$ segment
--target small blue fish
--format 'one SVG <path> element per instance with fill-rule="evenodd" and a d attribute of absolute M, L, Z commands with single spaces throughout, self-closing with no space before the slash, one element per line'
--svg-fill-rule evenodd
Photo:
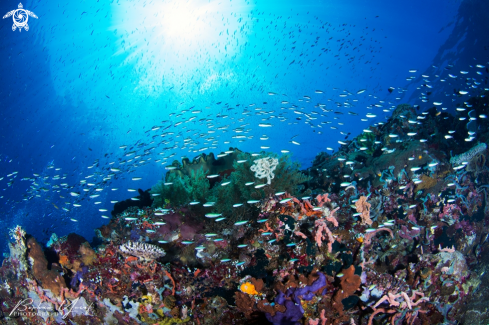
<path fill-rule="evenodd" d="M 247 244 L 241 244 L 236 246 L 239 248 L 244 248 L 248 246 Z"/>
<path fill-rule="evenodd" d="M 192 241 L 182 241 L 181 243 L 185 245 L 189 245 L 195 243 Z"/>
<path fill-rule="evenodd" d="M 269 219 L 261 219 L 256 222 L 258 223 L 263 223 L 267 221 Z"/>
<path fill-rule="evenodd" d="M 211 218 L 216 218 L 221 216 L 223 214 L 215 213 L 209 213 L 204 215 L 206 216 L 204 217 Z"/>
<path fill-rule="evenodd" d="M 272 234 L 272 232 L 264 232 L 263 231 L 262 236 L 267 236 Z"/>
<path fill-rule="evenodd" d="M 249 222 L 247 221 L 241 221 L 237 222 L 233 225 L 238 226 L 243 225 Z"/>
<path fill-rule="evenodd" d="M 231 262 L 230 261 L 232 260 L 230 259 L 221 259 L 221 263 Z"/>

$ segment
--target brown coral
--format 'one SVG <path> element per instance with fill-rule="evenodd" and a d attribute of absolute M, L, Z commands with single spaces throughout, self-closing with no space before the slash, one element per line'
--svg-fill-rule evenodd
<path fill-rule="evenodd" d="M 163 299 L 163 303 L 167 309 L 173 309 L 175 307 L 176 303 L 176 298 L 174 296 L 170 295 L 171 296 L 165 296 Z"/>
<path fill-rule="evenodd" d="M 273 306 L 265 299 L 264 300 L 260 300 L 257 304 L 257 309 L 265 313 L 269 313 L 272 317 L 275 316 L 276 312 L 280 312 L 283 313 L 286 311 L 286 307 L 283 305 L 279 305 L 277 304 Z"/>
<path fill-rule="evenodd" d="M 417 185 L 417 190 L 420 190 L 429 189 L 433 187 L 437 184 L 437 179 L 435 178 L 430 177 L 424 174 L 419 178 L 423 181 L 421 183 Z"/>
<path fill-rule="evenodd" d="M 41 247 L 33 236 L 27 240 L 28 254 L 28 258 L 31 264 L 31 269 L 32 273 L 36 279 L 41 285 L 44 289 L 48 289 L 54 294 L 60 296 L 62 288 L 66 288 L 66 284 L 64 278 L 56 271 L 48 269 L 48 262 Z"/>
<path fill-rule="evenodd" d="M 341 279 L 340 285 L 341 289 L 336 292 L 333 298 L 333 308 L 341 315 L 343 315 L 344 308 L 342 300 L 354 294 L 355 291 L 359 288 L 361 284 L 361 280 L 360 276 L 354 274 L 356 268 L 352 265 L 347 269 L 343 270 L 343 276 Z"/>
<path fill-rule="evenodd" d="M 256 291 L 259 292 L 261 292 L 263 290 L 264 286 L 264 281 L 262 279 L 258 279 L 258 280 L 254 278 L 251 278 L 251 282 L 254 286 Z"/>
<path fill-rule="evenodd" d="M 254 296 L 238 291 L 235 294 L 236 305 L 241 312 L 244 313 L 247 319 L 251 319 L 253 313 L 258 311 L 271 314 L 271 316 L 274 316 L 276 312 L 285 312 L 286 308 L 282 305 L 276 305 L 272 306 L 267 299 L 264 299 L 256 301 L 253 297 Z M 251 282 L 255 287 L 257 291 L 261 291 L 264 287 L 264 283 L 262 279 L 256 280 L 255 278 L 251 278 Z"/>
<path fill-rule="evenodd" d="M 94 261 L 97 257 L 94 251 L 90 246 L 91 245 L 87 242 L 86 242 L 82 244 L 81 245 L 78 251 L 79 252 L 81 256 L 81 260 L 84 264 L 85 265 L 92 265 Z"/>
<path fill-rule="evenodd" d="M 239 291 L 238 291 L 236 292 L 235 293 L 235 299 L 237 308 L 244 314 L 246 318 L 250 319 L 253 311 L 254 303 L 255 305 L 255 300 L 249 295 Z"/>

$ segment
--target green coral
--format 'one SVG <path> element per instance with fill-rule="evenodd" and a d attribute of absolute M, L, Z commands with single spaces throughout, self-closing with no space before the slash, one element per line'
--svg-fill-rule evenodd
<path fill-rule="evenodd" d="M 369 148 L 364 152 L 370 155 L 372 155 L 375 151 L 377 149 L 377 145 L 375 143 L 376 139 L 374 133 L 370 133 L 364 132 L 362 134 L 358 136 L 356 140 L 359 147 L 365 147 Z"/>
<path fill-rule="evenodd" d="M 279 155 L 271 153 L 265 156 L 278 159 L 279 163 L 274 171 L 275 177 L 271 180 L 271 184 L 263 188 L 257 189 L 253 185 L 264 183 L 263 179 L 256 178 L 254 172 L 250 169 L 253 164 L 250 154 L 238 152 L 229 175 L 224 175 L 220 183 L 215 183 L 212 189 L 203 168 L 190 172 L 190 176 L 180 173 L 172 173 L 166 176 L 166 182 L 173 184 L 165 186 L 165 182 L 161 181 L 152 188 L 151 193 L 160 195 L 155 197 L 154 206 L 162 206 L 167 198 L 174 207 L 194 201 L 204 202 L 209 201 L 216 202 L 214 209 L 224 215 L 231 215 L 237 210 L 232 206 L 237 203 L 243 203 L 251 199 L 261 199 L 273 194 L 278 191 L 284 191 L 296 196 L 302 194 L 303 184 L 312 178 L 303 174 L 300 170 L 300 163 L 292 162 L 290 155 Z M 238 160 L 247 160 L 243 163 L 237 163 Z M 248 182 L 255 182 L 247 187 Z M 224 186 L 221 185 L 228 182 L 230 183 Z"/>
<path fill-rule="evenodd" d="M 271 181 L 270 185 L 260 189 L 256 189 L 253 185 L 264 183 L 264 179 L 259 179 L 255 177 L 255 173 L 250 169 L 254 162 L 249 159 L 249 155 L 241 153 L 238 156 L 238 160 L 248 160 L 243 163 L 234 162 L 233 166 L 234 170 L 229 177 L 224 178 L 221 183 L 231 182 L 223 187 L 218 184 L 212 188 L 210 201 L 216 201 L 215 209 L 220 213 L 225 214 L 231 214 L 235 211 L 232 204 L 245 202 L 251 199 L 261 199 L 273 194 L 278 191 L 285 191 L 293 195 L 297 195 L 301 193 L 302 187 L 299 185 L 312 179 L 299 171 L 300 164 L 296 162 L 292 162 L 289 155 L 282 155 L 279 157 L 275 154 L 268 155 L 267 157 L 276 158 L 280 161 L 274 172 L 275 176 Z M 254 184 L 247 186 L 248 182 L 254 182 Z"/>
<path fill-rule="evenodd" d="M 192 201 L 205 201 L 209 193 L 210 184 L 202 168 L 196 171 L 192 170 L 190 176 L 173 173 L 169 174 L 166 181 L 161 180 L 151 189 L 150 193 L 159 195 L 155 197 L 153 205 L 156 207 L 163 207 L 168 201 L 171 205 L 176 206 L 187 204 Z M 165 185 L 165 183 L 172 183 L 169 185 Z"/>
<path fill-rule="evenodd" d="M 297 162 L 292 162 L 290 155 L 281 155 L 279 159 L 279 163 L 277 167 L 274 172 L 275 176 L 271 183 L 270 187 L 278 191 L 285 191 L 292 195 L 297 196 L 302 194 L 303 185 L 302 187 L 301 184 L 311 181 L 312 177 L 304 175 L 300 170 L 300 164 Z"/>

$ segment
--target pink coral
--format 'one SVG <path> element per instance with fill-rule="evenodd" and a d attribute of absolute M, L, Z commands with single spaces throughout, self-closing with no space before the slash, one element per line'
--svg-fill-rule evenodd
<path fill-rule="evenodd" d="M 385 228 L 379 228 L 371 232 L 366 234 L 364 238 L 364 245 L 367 246 L 371 244 L 371 240 L 372 238 L 377 232 L 382 231 L 388 231 L 393 239 L 394 237 L 393 233 L 391 229 L 387 228 L 383 227 Z"/>
<path fill-rule="evenodd" d="M 328 197 L 328 194 L 324 194 L 322 195 L 317 195 L 316 199 L 318 203 L 318 206 L 321 207 L 326 203 L 330 202 L 331 201 Z"/>
<path fill-rule="evenodd" d="M 361 224 L 365 224 L 370 225 L 374 222 L 370 219 L 370 210 L 371 204 L 366 201 L 368 197 L 363 196 L 362 195 L 356 203 L 355 204 L 357 213 L 361 213 Z"/>
<path fill-rule="evenodd" d="M 315 222 L 316 230 L 315 239 L 318 246 L 321 247 L 322 245 L 322 241 L 327 238 L 328 238 L 328 252 L 332 253 L 332 245 L 334 241 L 334 238 L 331 232 L 327 226 L 326 223 L 327 222 L 323 219 L 317 219 Z M 325 234 L 322 233 L 324 232 Z"/>
<path fill-rule="evenodd" d="M 307 239 L 307 236 L 301 232 L 300 231 L 296 231 L 293 233 L 297 236 L 299 236 L 304 239 Z"/>
<path fill-rule="evenodd" d="M 452 244 L 452 248 L 441 248 L 441 243 L 438 248 L 439 251 L 442 252 L 454 253 L 455 252 L 455 248 Z"/>
<path fill-rule="evenodd" d="M 326 324 L 327 318 L 325 316 L 325 311 L 324 309 L 321 311 L 320 318 L 313 319 L 309 319 L 309 321 L 308 325 L 319 325 L 319 320 L 321 320 L 321 325 L 325 325 Z"/>

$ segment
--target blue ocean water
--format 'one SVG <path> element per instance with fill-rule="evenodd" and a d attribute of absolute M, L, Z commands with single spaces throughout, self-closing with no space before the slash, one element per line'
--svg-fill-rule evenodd
<path fill-rule="evenodd" d="M 454 89 L 475 92 L 466 82 L 470 77 L 483 88 L 485 79 L 477 65 L 487 65 L 487 28 L 483 18 L 488 6 L 484 0 L 382 1 L 329 1 L 84 1 L 26 1 L 21 5 L 39 18 L 27 17 L 29 29 L 12 30 L 13 16 L 3 18 L 0 27 L 0 124 L 0 163 L 1 249 L 7 251 L 8 231 L 18 224 L 45 244 L 53 232 L 60 236 L 75 232 L 90 240 L 94 236 L 93 229 L 107 222 L 102 216 L 109 215 L 114 203 L 131 197 L 130 188 L 148 189 L 164 175 L 166 165 L 184 156 L 192 158 L 203 152 L 217 154 L 232 147 L 248 152 L 289 150 L 305 169 L 319 152 L 337 148 L 346 137 L 352 138 L 370 125 L 386 120 L 397 104 L 408 103 L 426 109 L 438 103 L 449 111 L 456 110 L 452 100 Z M 16 1 L 1 1 L 1 15 L 20 8 Z"/>

